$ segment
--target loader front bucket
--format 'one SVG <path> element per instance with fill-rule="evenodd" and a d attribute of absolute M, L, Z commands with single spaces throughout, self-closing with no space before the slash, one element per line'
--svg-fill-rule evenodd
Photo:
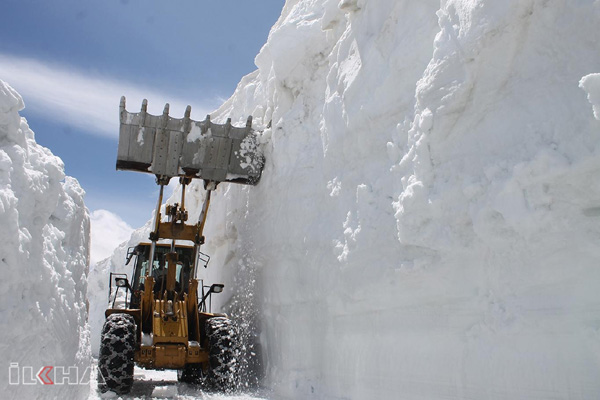
<path fill-rule="evenodd" d="M 125 107 L 125 97 L 122 97 L 120 107 L 120 129 L 117 162 L 116 166 L 117 170 L 127 170 L 150 173 L 165 177 L 189 177 L 218 182 L 230 182 L 254 185 L 258 183 L 264 164 L 264 157 L 258 145 L 257 137 L 252 128 L 252 117 L 249 116 L 245 127 L 233 127 L 229 118 L 226 124 L 213 124 L 208 115 L 204 121 L 195 121 L 190 119 L 191 107 L 187 107 L 184 118 L 178 119 L 169 116 L 169 107 L 167 103 L 162 115 L 156 116 L 147 113 L 147 100 L 143 101 L 141 111 L 137 113 L 129 113 Z"/>

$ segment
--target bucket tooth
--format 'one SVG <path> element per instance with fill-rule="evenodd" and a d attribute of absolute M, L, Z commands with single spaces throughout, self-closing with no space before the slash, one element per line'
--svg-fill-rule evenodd
<path fill-rule="evenodd" d="M 126 100 L 125 96 L 122 96 L 120 100 L 119 114 L 120 118 L 120 123 L 122 124 L 126 123 L 127 116 L 128 114 L 126 110 Z"/>

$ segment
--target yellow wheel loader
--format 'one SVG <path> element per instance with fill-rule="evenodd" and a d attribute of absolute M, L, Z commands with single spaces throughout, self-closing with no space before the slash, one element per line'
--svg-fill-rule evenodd
<path fill-rule="evenodd" d="M 111 273 L 109 279 L 109 306 L 102 332 L 98 366 L 99 390 L 125 394 L 132 389 L 134 364 L 149 369 L 176 369 L 181 381 L 204 384 L 212 390 L 229 392 L 235 390 L 239 382 L 241 350 L 236 324 L 224 314 L 211 313 L 211 295 L 223 292 L 224 284 L 204 285 L 204 281 L 197 278 L 199 266 L 206 267 L 210 257 L 199 250 L 205 239 L 203 232 L 212 193 L 220 182 L 229 182 L 254 185 L 259 181 L 264 164 L 250 116 L 245 127 L 233 127 L 229 119 L 225 125 L 212 123 L 209 116 L 203 121 L 191 121 L 189 105 L 182 120 L 170 117 L 168 103 L 162 115 L 156 116 L 147 113 L 147 101 L 142 102 L 141 113 L 126 112 L 124 96 L 120 108 L 120 130 L 117 163 L 117 169 L 153 173 L 160 188 L 153 228 L 148 241 L 128 249 L 126 264 L 134 263 L 131 280 L 124 274 Z M 203 179 L 206 192 L 204 203 L 197 222 L 190 224 L 185 206 L 186 187 L 193 179 Z M 164 206 L 164 216 L 161 212 L 164 188 L 173 177 L 178 177 L 182 186 L 180 203 Z"/>

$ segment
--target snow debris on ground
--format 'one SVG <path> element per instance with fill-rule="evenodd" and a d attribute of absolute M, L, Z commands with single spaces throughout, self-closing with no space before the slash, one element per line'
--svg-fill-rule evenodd
<path fill-rule="evenodd" d="M 266 155 L 266 167 L 257 187 L 222 184 L 213 200 L 205 231 L 211 264 L 202 277 L 209 282 L 225 282 L 226 292 L 214 298 L 217 305 L 244 322 L 262 385 L 272 390 L 272 398 L 319 399 L 541 399 L 554 398 L 595 399 L 600 391 L 600 291 L 596 288 L 600 278 L 600 133 L 598 84 L 600 7 L 599 1 L 493 0 L 289 0 L 256 60 L 258 70 L 243 78 L 233 96 L 211 118 L 217 122 L 229 117 L 240 123 L 251 114 Z M 106 271 L 122 268 L 126 247 L 122 245 L 106 266 Z M 197 213 L 201 192 L 199 183 L 192 185 L 190 210 Z M 139 230 L 128 244 L 147 239 Z"/>
<path fill-rule="evenodd" d="M 23 98 L 11 87 L 0 79 L 0 227 L 0 262 L 2 273 L 0 284 L 0 307 L 2 311 L 0 351 L 4 360 L 0 373 L 3 398 L 50 398 L 73 399 L 84 398 L 89 391 L 89 385 L 43 385 L 36 377 L 42 367 L 53 367 L 53 372 L 46 376 L 63 383 L 63 377 L 55 374 L 59 371 L 66 372 L 73 383 L 77 379 L 67 368 L 77 368 L 79 378 L 84 379 L 84 372 L 90 365 L 89 338 L 86 307 L 87 267 L 89 260 L 89 217 L 83 201 L 84 192 L 75 179 L 65 175 L 63 162 L 48 150 L 35 142 L 34 134 L 19 113 L 24 107 Z"/>
<path fill-rule="evenodd" d="M 160 399 L 189 400 L 195 399 L 204 400 L 266 400 L 265 393 L 224 395 L 205 391 L 200 386 L 187 384 L 178 383 L 176 371 L 154 371 L 135 367 L 133 388 L 129 394 L 120 396 L 111 391 L 101 394 L 97 390 L 97 382 L 95 374 L 92 376 L 91 389 L 89 400 L 98 400 L 107 398 L 111 398 L 125 400 Z"/>

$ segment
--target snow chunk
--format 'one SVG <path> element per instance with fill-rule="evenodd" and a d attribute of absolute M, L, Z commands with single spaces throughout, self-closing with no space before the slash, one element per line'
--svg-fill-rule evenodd
<path fill-rule="evenodd" d="M 142 332 L 142 338 L 141 342 L 143 346 L 152 346 L 153 344 L 153 333 L 148 333 Z"/>
<path fill-rule="evenodd" d="M 580 81 L 579 86 L 588 93 L 588 101 L 592 104 L 593 108 L 594 116 L 597 120 L 600 120 L 600 73 L 594 73 L 596 74 L 585 75 Z"/>
<path fill-rule="evenodd" d="M 164 386 L 156 386 L 153 390 L 151 396 L 154 398 L 175 398 L 178 394 L 178 390 L 177 386 L 172 385 L 168 386 L 166 385 Z"/>

